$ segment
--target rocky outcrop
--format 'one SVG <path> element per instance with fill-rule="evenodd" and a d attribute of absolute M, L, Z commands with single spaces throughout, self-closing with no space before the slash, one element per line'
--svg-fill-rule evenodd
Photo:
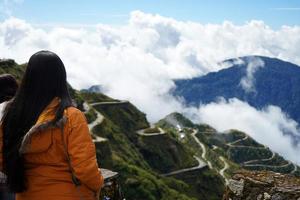
<path fill-rule="evenodd" d="M 230 179 L 224 195 L 222 200 L 300 200 L 300 178 L 290 175 L 276 173 L 268 171 L 250 171 L 240 171 L 234 175 L 232 179 Z"/>

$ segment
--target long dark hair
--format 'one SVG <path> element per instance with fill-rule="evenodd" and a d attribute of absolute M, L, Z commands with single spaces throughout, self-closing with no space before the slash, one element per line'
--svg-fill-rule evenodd
<path fill-rule="evenodd" d="M 11 99 L 15 94 L 17 90 L 18 86 L 16 79 L 10 74 L 4 74 L 0 75 L 0 103 L 2 103 Z"/>
<path fill-rule="evenodd" d="M 4 172 L 7 176 L 8 187 L 10 191 L 16 193 L 26 191 L 26 181 L 24 164 L 24 160 L 23 156 L 19 154 L 19 150 L 22 138 L 36 122 L 40 114 L 55 97 L 59 97 L 61 101 L 58 107 L 54 121 L 55 122 L 62 118 L 64 109 L 73 105 L 67 88 L 66 71 L 63 63 L 59 57 L 55 53 L 48 51 L 39 51 L 30 57 L 25 73 L 15 97 L 12 100 L 7 106 L 4 112 L 3 123 L 4 143 L 3 147 L 4 167 Z"/>

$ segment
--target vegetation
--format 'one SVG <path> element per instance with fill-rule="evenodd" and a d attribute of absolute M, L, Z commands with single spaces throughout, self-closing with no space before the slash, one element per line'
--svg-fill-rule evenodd
<path fill-rule="evenodd" d="M 186 173 L 176 175 L 175 178 L 183 181 L 190 186 L 190 192 L 191 196 L 195 197 L 198 199 L 205 200 L 209 199 L 210 200 L 221 200 L 224 193 L 225 188 L 223 179 L 214 171 L 209 169 L 207 166 L 206 168 L 204 168 L 199 171 L 197 171 Z"/>
<path fill-rule="evenodd" d="M 147 133 L 159 133 L 160 131 L 157 127 L 153 127 L 152 129 L 151 127 L 149 128 L 144 129 L 144 131 L 142 132 Z"/>
<path fill-rule="evenodd" d="M 164 134 L 166 135 L 159 135 L 148 137 L 147 136 L 143 137 L 139 137 L 136 144 L 142 154 L 147 162 L 152 168 L 160 173 L 166 173 L 177 170 L 191 167 L 197 165 L 198 163 L 193 157 L 191 151 L 183 145 L 174 139 L 169 136 L 170 135 Z"/>
<path fill-rule="evenodd" d="M 95 119 L 96 121 L 97 115 L 97 114 L 94 109 L 92 109 L 88 110 L 86 113 L 85 111 L 85 116 L 87 120 L 88 123 L 90 123 L 94 121 Z"/>
<path fill-rule="evenodd" d="M 155 200 L 159 199 L 164 200 L 195 200 L 195 198 L 190 197 L 184 194 L 189 194 L 189 189 L 188 185 L 181 181 L 171 178 L 166 178 L 156 175 L 155 174 L 132 165 L 120 162 L 116 167 L 116 170 L 123 173 L 120 173 L 121 177 L 121 184 L 125 186 L 123 189 L 126 199 L 139 200 L 143 199 L 144 200 Z"/>
<path fill-rule="evenodd" d="M 149 123 L 146 119 L 146 115 L 138 110 L 135 106 L 128 102 L 128 103 L 123 104 L 119 104 L 105 105 L 106 106 L 100 105 L 94 106 L 94 108 L 98 110 L 100 112 L 108 119 L 117 126 L 122 128 L 123 130 L 124 131 L 129 132 L 130 136 L 134 137 L 136 135 L 134 131 L 148 127 L 149 127 Z M 133 133 L 134 135 L 131 134 Z"/>
<path fill-rule="evenodd" d="M 177 125 L 178 125 L 183 128 L 184 127 L 193 127 L 194 125 L 190 120 L 182 116 L 184 115 L 175 112 L 168 115 L 163 119 L 159 120 L 156 124 L 158 126 L 164 128 L 170 128 L 174 127 L 178 128 Z"/>
<path fill-rule="evenodd" d="M 116 100 L 105 95 L 101 93 L 97 93 L 85 91 L 80 91 L 80 94 L 83 99 L 89 103 L 102 102 L 118 102 L 118 100 Z"/>
<path fill-rule="evenodd" d="M 263 149 L 244 147 L 237 147 L 233 148 L 230 148 L 228 152 L 228 157 L 237 163 L 242 163 L 251 160 L 262 159 L 269 158 L 272 156 L 272 152 L 268 149 Z"/>
<path fill-rule="evenodd" d="M 9 60 L 1 60 L 0 58 L 0 74 L 3 74 L 8 73 L 14 75 L 17 80 L 20 81 L 22 76 L 23 76 L 25 70 L 26 64 L 19 65 L 13 60 L 7 59 Z"/>

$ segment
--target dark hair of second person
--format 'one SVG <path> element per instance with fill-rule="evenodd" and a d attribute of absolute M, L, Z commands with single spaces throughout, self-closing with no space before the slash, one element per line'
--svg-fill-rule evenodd
<path fill-rule="evenodd" d="M 17 90 L 18 86 L 17 82 L 13 76 L 9 74 L 3 74 L 1 75 L 0 76 L 0 103 L 2 103 L 6 101 L 8 101 L 12 98 L 13 98 Z"/>

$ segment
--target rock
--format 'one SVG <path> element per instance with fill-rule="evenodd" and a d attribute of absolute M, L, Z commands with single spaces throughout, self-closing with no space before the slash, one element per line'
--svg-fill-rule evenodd
<path fill-rule="evenodd" d="M 230 200 L 228 199 L 237 200 L 300 200 L 300 178 L 291 175 L 276 173 L 268 171 L 248 171 L 244 170 L 238 172 L 230 179 L 224 195 L 222 200 Z"/>
<path fill-rule="evenodd" d="M 261 200 L 262 198 L 262 194 L 259 194 L 257 198 L 257 200 Z"/>
<path fill-rule="evenodd" d="M 283 200 L 283 199 L 280 194 L 277 193 L 273 195 L 271 199 L 272 200 Z"/>
<path fill-rule="evenodd" d="M 265 192 L 264 195 L 264 200 L 269 200 L 271 197 L 269 194 Z"/>
<path fill-rule="evenodd" d="M 232 180 L 229 181 L 228 186 L 232 192 L 233 192 L 237 195 L 235 196 L 242 196 L 243 191 L 244 187 L 244 181 L 242 178 L 240 181 Z"/>

